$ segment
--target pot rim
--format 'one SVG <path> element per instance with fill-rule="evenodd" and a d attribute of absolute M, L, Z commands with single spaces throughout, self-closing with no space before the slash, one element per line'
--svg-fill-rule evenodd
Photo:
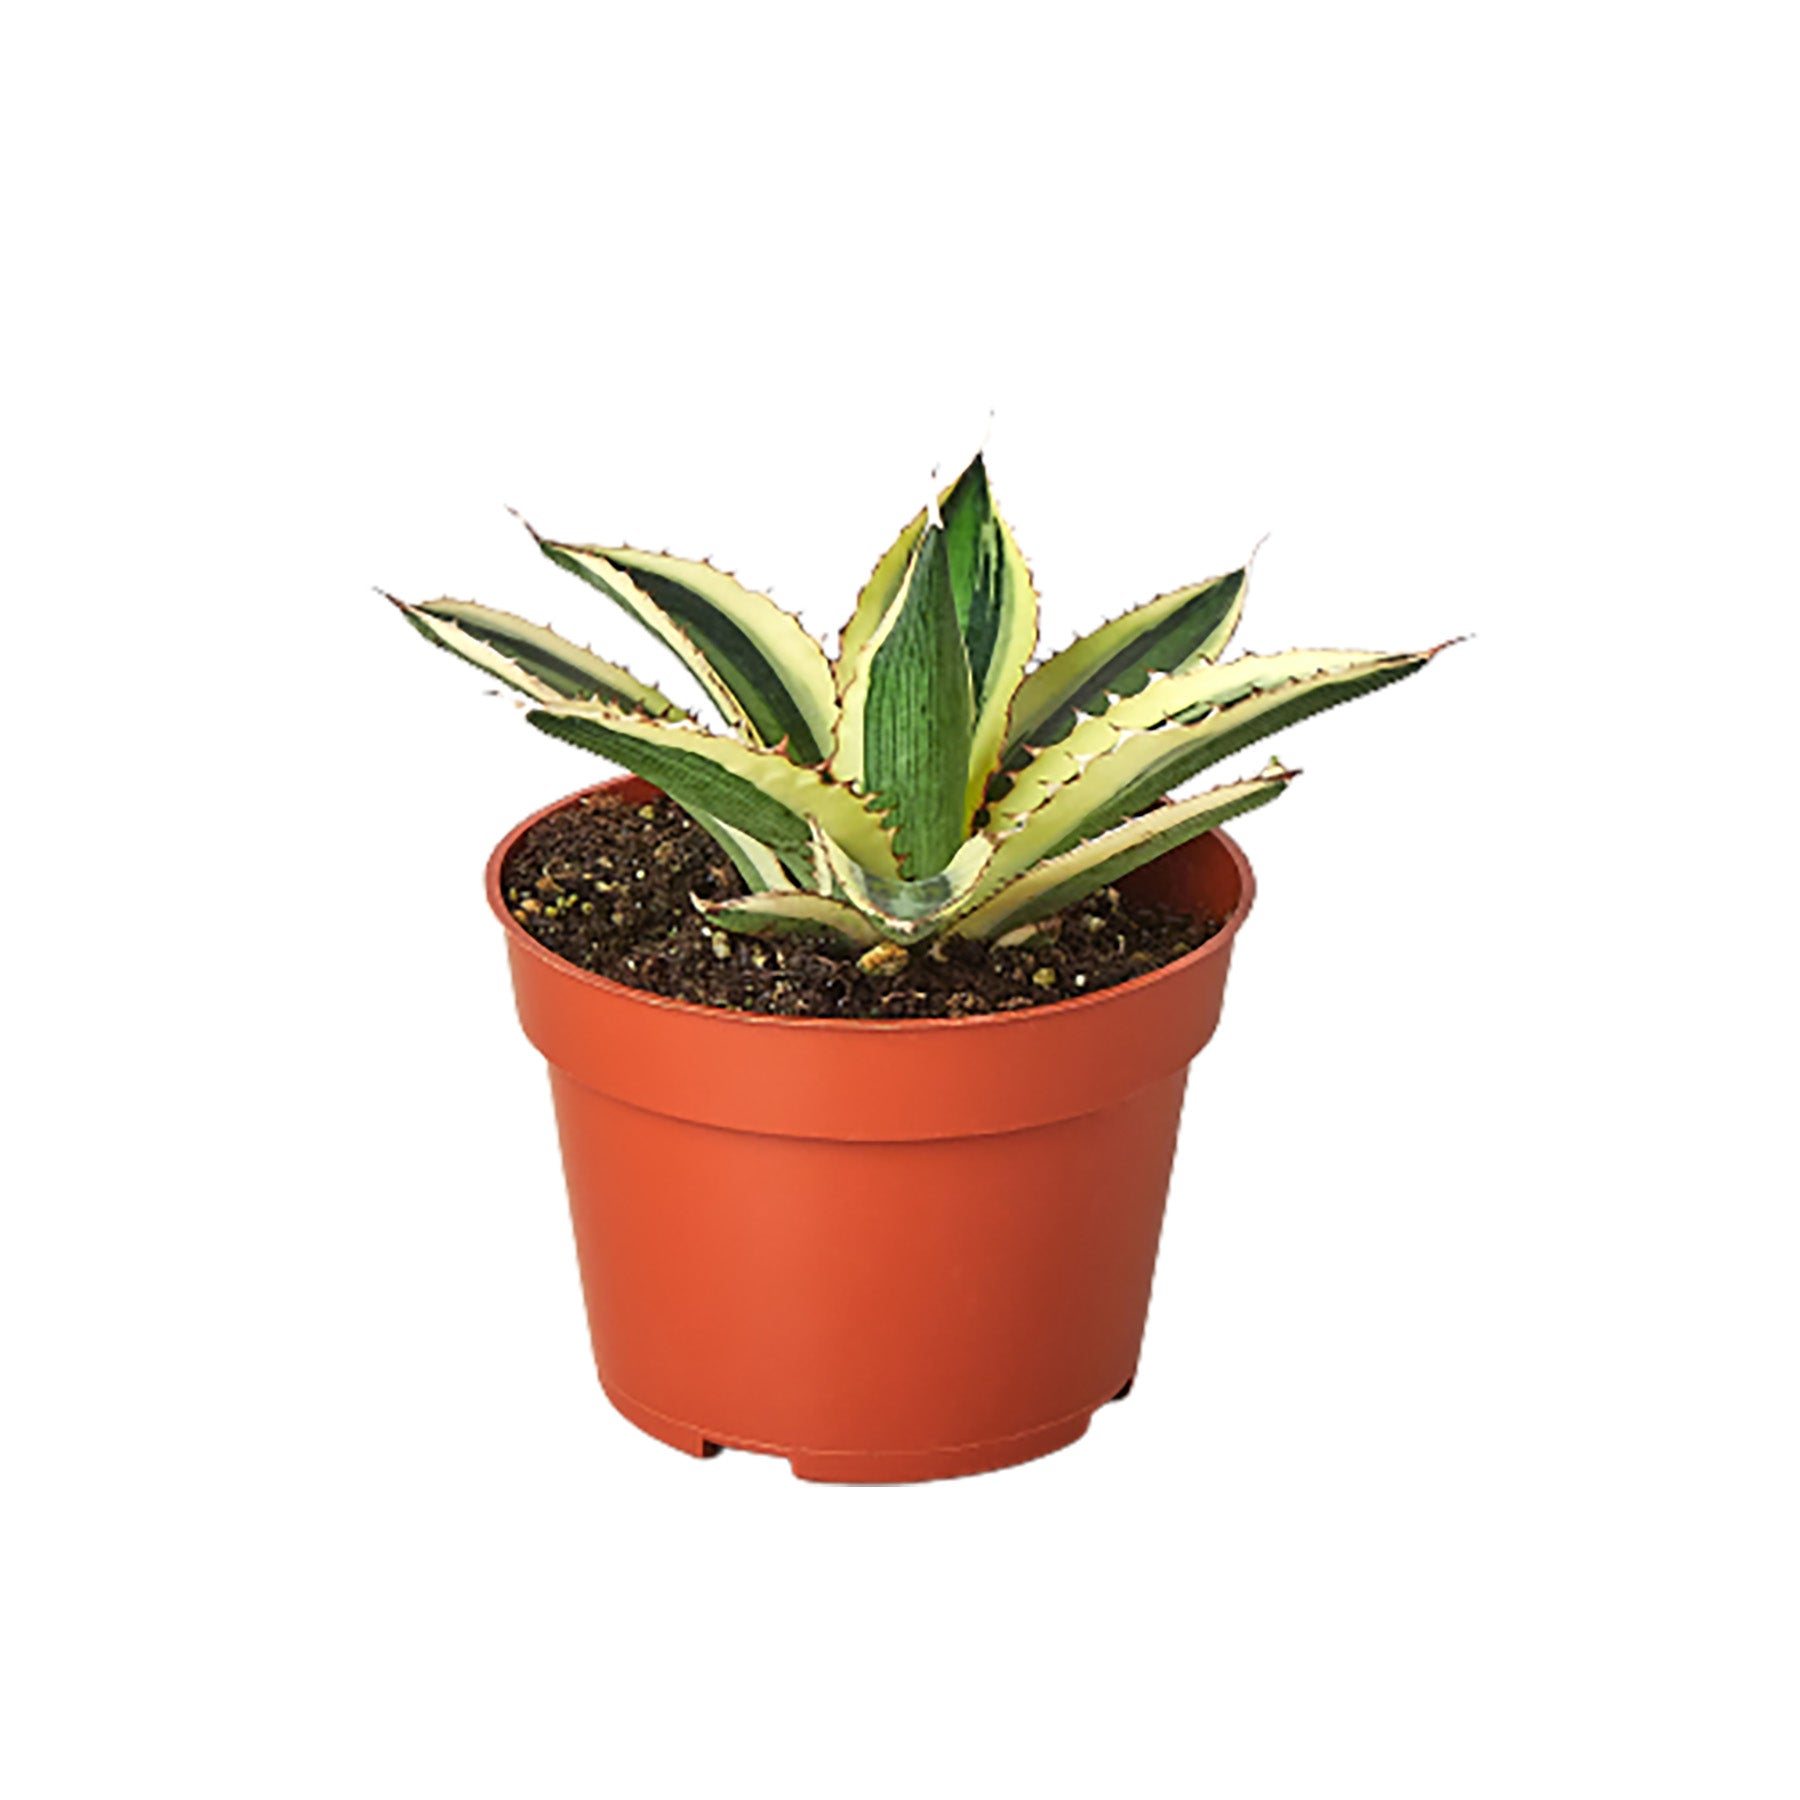
<path fill-rule="evenodd" d="M 726 1007 L 699 1005 L 638 989 L 582 968 L 548 949 L 520 925 L 506 906 L 501 889 L 501 866 L 518 839 L 538 822 L 594 794 L 637 787 L 660 794 L 652 782 L 627 774 L 578 789 L 543 807 L 510 829 L 491 852 L 484 874 L 485 896 L 514 948 L 536 958 L 564 978 L 659 1012 L 701 1020 L 731 1020 L 801 1032 L 904 1035 L 922 1033 L 991 1030 L 1119 1003 L 1189 969 L 1209 957 L 1225 953 L 1255 902 L 1255 878 L 1248 859 L 1232 837 L 1218 827 L 1203 835 L 1216 839 L 1232 862 L 1240 882 L 1239 898 L 1216 934 L 1185 956 L 1096 993 L 1005 1012 L 950 1018 L 883 1020 L 779 1015 Z"/>

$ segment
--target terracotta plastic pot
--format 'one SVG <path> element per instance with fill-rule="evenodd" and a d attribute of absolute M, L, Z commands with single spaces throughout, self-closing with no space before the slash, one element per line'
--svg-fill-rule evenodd
<path fill-rule="evenodd" d="M 648 1433 L 697 1456 L 725 1446 L 784 1455 L 803 1478 L 854 1482 L 913 1481 L 998 1468 L 1040 1456 L 1080 1437 L 1095 1409 L 1127 1391 L 1137 1365 L 1188 1064 L 1216 1029 L 1233 940 L 1253 900 L 1253 875 L 1240 849 L 1220 832 L 1203 835 L 1127 879 L 1133 891 L 1226 921 L 1222 931 L 1187 957 L 1125 985 L 1045 1007 L 957 1020 L 882 1022 L 774 1018 L 694 1006 L 649 995 L 580 970 L 538 945 L 508 913 L 500 889 L 501 864 L 523 830 L 577 795 L 521 824 L 493 853 L 487 895 L 505 930 L 523 1029 L 548 1060 L 589 1324 L 600 1379 L 615 1408 Z M 656 790 L 628 778 L 596 788 L 638 801 Z"/>

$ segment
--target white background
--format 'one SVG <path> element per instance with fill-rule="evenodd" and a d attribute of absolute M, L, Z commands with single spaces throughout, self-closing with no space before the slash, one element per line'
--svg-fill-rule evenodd
<path fill-rule="evenodd" d="M 4 157 L 6 1168 L 0 1267 L 0 1786 L 19 1796 L 907 1794 L 1789 1796 L 1800 1790 L 1792 1077 L 1795 328 L 1792 81 L 1773 6 L 699 7 L 211 6 L 35 8 L 8 26 L 0 102 Z M 664 677 L 629 625 L 535 556 L 504 504 L 557 533 L 710 553 L 833 632 L 876 551 L 985 433 L 997 488 L 1038 575 L 1051 648 L 1120 608 L 1234 562 L 1265 534 L 1243 642 L 1409 648 L 1474 633 L 1416 680 L 1282 739 L 1305 779 L 1241 830 L 1262 882 L 1218 1037 L 1196 1068 L 1138 1389 L 1070 1450 L 1013 1472 L 913 1489 L 818 1489 L 749 1454 L 692 1463 L 612 1416 L 592 1379 L 542 1070 L 517 1029 L 479 869 L 512 822 L 600 771 L 403 631 L 370 586 L 524 609 Z"/>

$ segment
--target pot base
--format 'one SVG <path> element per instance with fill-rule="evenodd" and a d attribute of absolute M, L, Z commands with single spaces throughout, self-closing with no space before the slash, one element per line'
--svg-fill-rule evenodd
<path fill-rule="evenodd" d="M 981 1442 L 930 1450 L 878 1452 L 814 1450 L 714 1436 L 655 1411 L 602 1382 L 608 1400 L 623 1417 L 651 1437 L 697 1458 L 710 1457 L 727 1448 L 785 1457 L 795 1477 L 825 1484 L 891 1484 L 912 1483 L 988 1472 L 1025 1463 L 1065 1447 L 1084 1436 L 1096 1406 L 1028 1431 Z M 1129 1380 L 1102 1405 L 1125 1397 L 1133 1383 Z"/>

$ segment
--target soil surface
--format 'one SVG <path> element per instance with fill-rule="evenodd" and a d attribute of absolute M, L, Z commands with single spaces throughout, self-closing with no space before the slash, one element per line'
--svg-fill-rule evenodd
<path fill-rule="evenodd" d="M 739 896 L 745 887 L 721 847 L 670 800 L 631 804 L 608 794 L 586 797 L 537 823 L 518 841 L 502 869 L 502 890 L 512 915 L 540 943 L 577 966 L 638 989 L 688 1002 L 775 1015 L 867 1019 L 957 1018 L 1048 1004 L 1103 990 L 1184 956 L 1221 929 L 1220 921 L 1200 920 L 1105 889 L 1043 924 L 1049 939 L 1011 950 L 973 941 L 939 940 L 940 955 L 921 947 L 872 972 L 860 967 L 855 953 L 797 939 L 764 940 L 710 927 L 691 902 Z"/>

